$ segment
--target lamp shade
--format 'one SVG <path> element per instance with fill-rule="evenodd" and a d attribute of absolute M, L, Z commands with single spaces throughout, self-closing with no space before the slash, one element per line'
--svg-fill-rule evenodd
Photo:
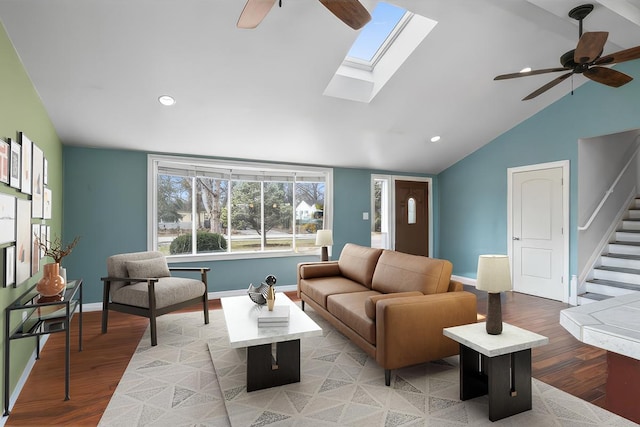
<path fill-rule="evenodd" d="M 490 293 L 497 293 L 510 290 L 512 287 L 509 260 L 508 256 L 504 255 L 480 255 L 478 261 L 476 289 L 486 291 Z"/>
<path fill-rule="evenodd" d="M 332 230 L 319 230 L 318 229 L 316 239 L 316 243 L 315 241 L 316 246 L 331 246 L 333 243 L 332 234 Z"/>

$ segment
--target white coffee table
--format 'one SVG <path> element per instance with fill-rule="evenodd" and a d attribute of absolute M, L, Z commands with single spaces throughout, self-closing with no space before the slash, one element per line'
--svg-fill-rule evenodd
<path fill-rule="evenodd" d="M 247 392 L 253 391 L 300 381 L 300 338 L 322 336 L 322 329 L 283 293 L 276 293 L 275 305 L 290 305 L 290 318 L 287 326 L 259 328 L 257 318 L 261 310 L 268 310 L 267 305 L 259 306 L 252 302 L 248 296 L 224 297 L 221 301 L 228 332 L 230 347 L 235 348 L 247 348 Z"/>
<path fill-rule="evenodd" d="M 476 323 L 442 329 L 444 335 L 460 343 L 460 397 L 463 401 L 487 394 L 489 399 L 489 420 L 494 421 L 532 409 L 531 370 L 531 348 L 547 344 L 549 338 L 503 322 L 503 332 L 498 335 L 487 334 L 485 323 Z"/>

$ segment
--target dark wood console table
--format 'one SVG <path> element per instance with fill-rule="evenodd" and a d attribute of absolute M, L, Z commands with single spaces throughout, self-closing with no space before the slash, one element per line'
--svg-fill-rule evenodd
<path fill-rule="evenodd" d="M 39 301 L 40 296 L 35 290 L 35 284 L 30 288 L 5 309 L 4 375 L 4 416 L 8 416 L 10 412 L 10 346 L 12 340 L 33 337 L 36 341 L 36 360 L 40 355 L 40 336 L 54 333 L 65 332 L 66 336 L 65 371 L 65 400 L 69 400 L 70 362 L 70 321 L 77 310 L 79 314 L 79 351 L 82 351 L 82 279 L 68 281 L 66 288 L 59 301 Z"/>

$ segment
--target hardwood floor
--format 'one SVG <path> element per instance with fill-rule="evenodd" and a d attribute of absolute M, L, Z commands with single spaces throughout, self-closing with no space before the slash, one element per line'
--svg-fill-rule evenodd
<path fill-rule="evenodd" d="M 72 426 L 95 426 L 99 421 L 140 339 L 148 325 L 148 320 L 140 317 L 111 312 L 108 333 L 103 335 L 100 331 L 100 312 L 89 312 L 84 314 L 84 351 L 77 352 L 77 316 L 72 327 L 71 374 L 71 400 L 64 402 L 64 334 L 51 335 L 15 405 L 6 423 L 7 426 L 43 426 L 47 425 Z M 605 408 L 606 352 L 583 344 L 575 339 L 559 325 L 559 311 L 569 306 L 562 303 L 517 293 L 505 293 L 503 297 L 503 321 L 510 323 L 549 337 L 549 345 L 532 349 L 532 368 L 534 377 L 571 394 Z M 464 287 L 478 295 L 478 314 L 486 314 L 486 293 L 477 293 L 473 287 Z M 219 300 L 210 301 L 210 309 L 220 309 Z M 295 298 L 295 293 L 288 293 L 291 298 Z"/>

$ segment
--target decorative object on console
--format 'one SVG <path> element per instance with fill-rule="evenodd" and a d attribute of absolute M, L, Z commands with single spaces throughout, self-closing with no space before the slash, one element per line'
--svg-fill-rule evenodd
<path fill-rule="evenodd" d="M 329 261 L 328 252 L 328 248 L 326 247 L 333 245 L 332 230 L 318 230 L 316 237 L 316 246 L 321 246 L 321 261 Z"/>
<path fill-rule="evenodd" d="M 45 263 L 43 277 L 36 285 L 36 289 L 40 295 L 47 297 L 52 297 L 57 295 L 64 291 L 66 284 L 66 279 L 60 275 L 60 265 L 63 258 L 71 253 L 73 249 L 77 244 L 80 238 L 78 235 L 73 241 L 67 245 L 63 245 L 61 237 L 58 236 L 52 240 L 38 238 L 37 243 L 39 247 L 43 250 L 45 256 L 53 258 L 54 262 L 46 264 Z"/>
<path fill-rule="evenodd" d="M 502 333 L 501 298 L 501 292 L 511 290 L 512 286 L 508 255 L 480 255 L 478 261 L 476 289 L 483 290 L 488 292 L 488 299 L 486 325 L 486 330 L 488 334 L 497 335 Z"/>

